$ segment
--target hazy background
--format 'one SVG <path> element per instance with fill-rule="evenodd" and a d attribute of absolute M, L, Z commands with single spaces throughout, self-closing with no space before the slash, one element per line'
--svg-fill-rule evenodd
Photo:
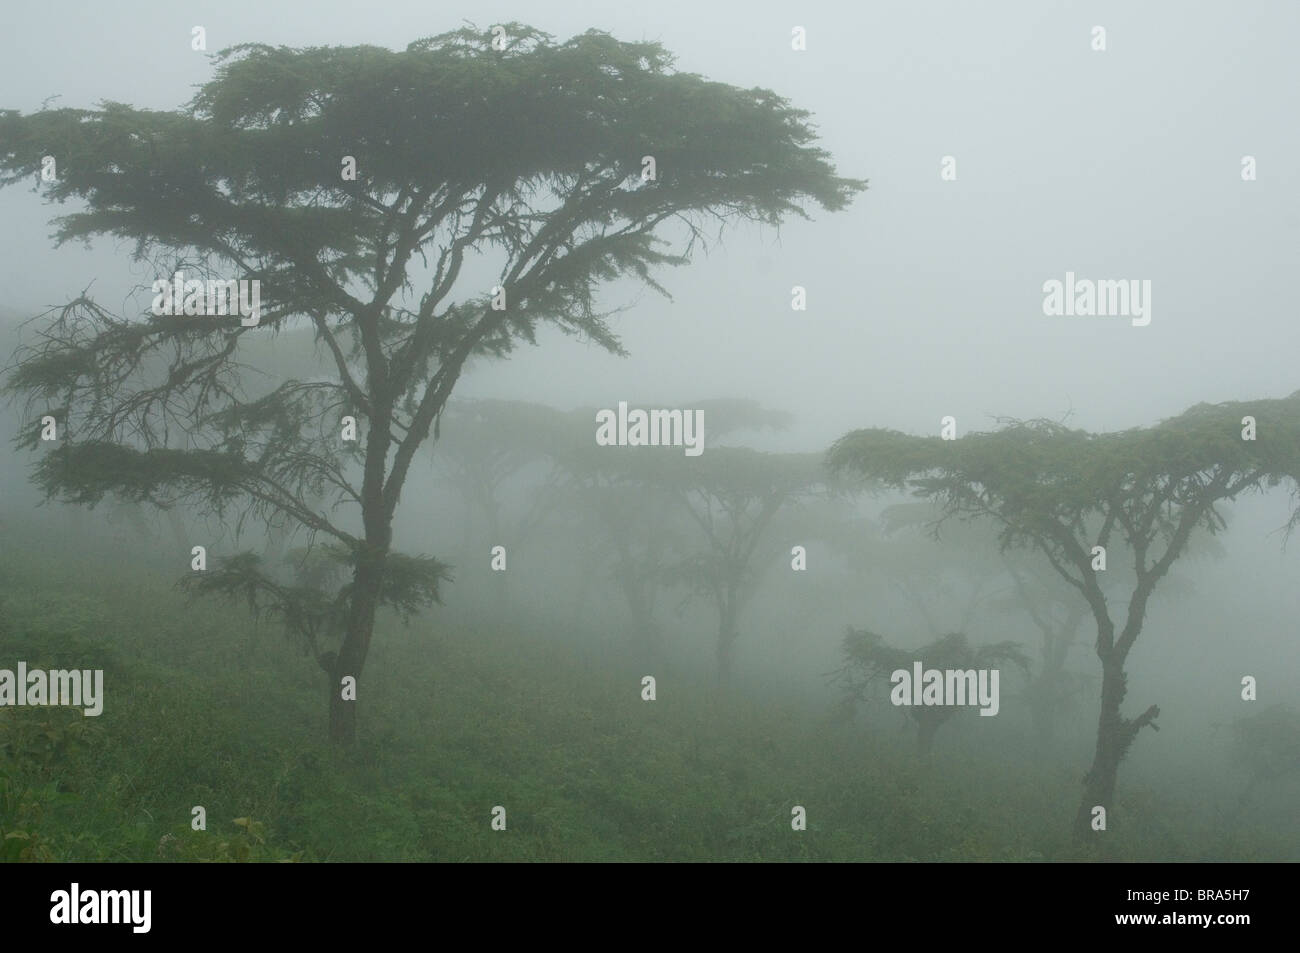
<path fill-rule="evenodd" d="M 614 395 L 754 394 L 799 416 L 791 444 L 816 449 L 863 422 L 927 432 L 947 413 L 965 430 L 989 425 L 989 415 L 1061 416 L 1092 430 L 1147 424 L 1201 401 L 1284 395 L 1296 390 L 1300 327 L 1288 286 L 1300 246 L 1300 91 L 1295 54 L 1300 8 L 1292 3 L 727 3 L 661 2 L 645 5 L 570 2 L 448 3 L 232 3 L 19 4 L 10 9 L 0 47 L 0 83 L 4 107 L 33 111 L 50 95 L 75 108 L 110 99 L 158 109 L 177 108 L 210 73 L 205 55 L 190 50 L 190 28 L 205 26 L 209 51 L 246 41 L 297 46 L 370 43 L 394 48 L 472 20 L 483 28 L 518 18 L 563 38 L 596 26 L 626 39 L 657 39 L 677 54 L 679 68 L 742 87 L 767 86 L 812 112 L 842 174 L 870 179 L 870 188 L 847 212 L 775 231 L 735 230 L 708 256 L 662 277 L 676 303 L 649 295 L 618 324 L 632 357 L 620 360 L 552 333 L 505 365 L 477 370 L 459 393 L 604 405 Z M 13 311 L 68 299 L 93 279 L 99 299 L 116 302 L 134 282 L 112 244 L 54 251 L 38 240 L 49 212 L 30 194 L 0 191 L 0 287 Z M 1154 318 L 1144 329 L 1120 320 L 1052 320 L 1041 314 L 1042 282 L 1071 270 L 1079 276 L 1150 278 Z M 790 287 L 808 288 L 808 311 L 790 310 Z M 1258 181 L 1241 181 L 1240 158 L 1257 156 Z M 957 157 L 958 181 L 938 178 L 943 155 Z M 1107 52 L 1089 49 L 1093 24 L 1107 28 Z M 807 29 L 808 50 L 790 50 L 792 26 Z"/>
<path fill-rule="evenodd" d="M 872 425 L 935 434 L 942 416 L 955 415 L 960 433 L 994 427 L 994 416 L 1058 418 L 1091 431 L 1150 425 L 1200 402 L 1286 396 L 1300 388 L 1300 328 L 1293 285 L 1300 242 L 1300 5 L 1293 3 L 697 3 L 479 2 L 213 3 L 13 4 L 0 37 L 0 107 L 32 112 L 53 95 L 58 106 L 89 107 L 106 100 L 159 109 L 177 108 L 211 75 L 207 55 L 190 50 L 190 28 L 205 26 L 209 52 L 246 41 L 289 46 L 374 44 L 392 48 L 472 22 L 481 28 L 517 19 L 565 39 L 594 26 L 625 40 L 658 40 L 678 56 L 677 67 L 734 85 L 769 87 L 812 113 L 840 174 L 869 180 L 869 188 L 844 212 L 774 230 L 737 227 L 690 265 L 658 274 L 674 300 L 628 285 L 609 286 L 604 303 L 633 305 L 614 325 L 631 356 L 623 359 L 546 329 L 507 361 L 474 364 L 455 395 L 536 401 L 561 408 L 617 406 L 618 400 L 680 406 L 705 397 L 747 397 L 795 415 L 792 430 L 746 438 L 761 449 L 820 452 L 846 431 Z M 1193 593 L 1156 603 L 1130 661 L 1129 710 L 1160 702 L 1162 733 L 1143 735 L 1120 778 L 1196 776 L 1196 753 L 1210 727 L 1240 711 L 1240 675 L 1261 676 L 1260 701 L 1297 701 L 1300 556 L 1270 533 L 1287 519 L 1285 495 L 1246 499 L 1232 510 L 1226 560 L 1179 563 Z M 47 220 L 56 210 L 20 188 L 0 190 L 0 310 L 8 320 L 69 300 L 92 282 L 96 299 L 112 308 L 153 276 L 130 262 L 128 243 L 51 248 Z M 815 624 L 775 599 L 754 609 L 736 660 L 743 672 L 818 695 L 845 624 L 871 621 L 828 615 Z M 1134 328 L 1128 318 L 1052 318 L 1042 315 L 1042 283 L 1070 271 L 1082 278 L 1151 279 L 1151 324 Z M 439 555 L 437 490 L 407 490 L 404 531 Z M 23 483 L 27 460 L 4 459 L 0 477 L 8 508 L 36 498 Z M 683 638 L 707 660 L 712 634 L 704 615 Z M 1085 751 L 1095 722 L 1095 698 L 1079 717 L 1077 751 Z M 1072 667 L 1096 673 L 1088 636 Z M 1243 155 L 1257 157 L 1258 181 L 1241 181 Z M 790 310 L 793 285 L 807 287 L 808 310 Z M 956 157 L 957 181 L 939 179 L 944 155 Z M 1107 51 L 1091 50 L 1092 26 L 1106 27 Z M 789 48 L 795 25 L 807 30 L 807 51 Z M 896 620 L 902 642 L 917 633 Z M 535 599 L 560 599 L 539 586 Z"/>

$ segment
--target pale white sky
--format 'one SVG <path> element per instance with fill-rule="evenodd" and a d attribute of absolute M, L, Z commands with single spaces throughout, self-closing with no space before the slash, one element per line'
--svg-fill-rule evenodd
<path fill-rule="evenodd" d="M 1299 388 L 1300 329 L 1289 284 L 1300 248 L 1300 60 L 1294 54 L 1300 6 L 1292 2 L 1192 3 L 659 2 L 644 4 L 487 1 L 471 6 L 477 26 L 519 18 L 564 38 L 594 25 L 629 39 L 658 39 L 679 56 L 679 67 L 738 85 L 771 87 L 811 111 L 842 173 L 871 181 L 849 211 L 773 231 L 736 230 L 708 257 L 664 276 L 673 303 L 625 286 L 609 289 L 611 303 L 640 302 L 617 324 L 632 355 L 624 360 L 550 333 L 508 362 L 474 369 L 459 393 L 605 406 L 623 399 L 686 402 L 704 396 L 750 396 L 795 413 L 800 427 L 771 444 L 819 450 L 848 429 L 875 424 L 928 433 L 952 413 L 963 430 L 991 427 L 991 416 L 1072 416 L 1074 425 L 1104 430 L 1153 422 L 1199 401 L 1285 395 Z M 209 74 L 206 58 L 190 49 L 190 28 L 205 26 L 210 50 L 245 41 L 298 45 L 371 43 L 394 47 L 463 24 L 470 6 L 422 2 L 167 2 L 20 4 L 8 11 L 0 43 L 0 107 L 32 110 L 52 94 L 71 107 L 112 99 L 154 108 L 179 106 Z M 24 313 L 75 294 L 93 279 L 101 300 L 111 304 L 142 277 L 112 243 L 51 250 L 46 210 L 28 191 L 0 191 L 0 281 L 7 310 Z M 1061 319 L 1042 315 L 1042 283 L 1069 270 L 1082 277 L 1151 279 L 1152 324 L 1136 329 L 1123 319 Z M 809 311 L 790 310 L 790 287 L 808 288 Z M 958 181 L 939 180 L 943 155 L 957 157 Z M 1240 159 L 1257 156 L 1258 181 L 1241 181 Z M 1091 50 L 1092 26 L 1106 27 L 1108 50 Z M 807 51 L 789 48 L 794 25 L 807 30 Z"/>

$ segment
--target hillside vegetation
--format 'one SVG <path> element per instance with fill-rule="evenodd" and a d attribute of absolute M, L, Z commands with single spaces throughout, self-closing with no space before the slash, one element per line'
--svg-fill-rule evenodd
<path fill-rule="evenodd" d="M 25 544 L 10 526 L 0 563 L 0 666 L 103 668 L 106 699 L 99 718 L 62 708 L 0 708 L 0 840 L 5 860 L 169 861 L 766 860 L 913 861 L 966 860 L 1283 860 L 1297 857 L 1297 847 L 1266 826 L 1224 834 L 1194 829 L 1186 806 L 1135 786 L 1126 795 L 1131 830 L 1098 846 L 1072 846 L 1061 822 L 1078 789 L 1073 773 L 1030 764 L 995 763 L 951 748 L 929 765 L 917 760 L 893 721 L 876 733 L 807 706 L 748 700 L 702 677 L 663 674 L 654 703 L 640 699 L 640 671 L 616 650 L 576 646 L 573 633 L 549 626 L 542 612 L 476 624 L 447 608 L 403 628 L 391 618 L 376 650 L 362 742 L 350 756 L 327 747 L 321 727 L 323 676 L 267 625 L 257 626 L 240 605 L 188 604 L 165 571 L 131 565 L 104 552 L 60 553 Z M 791 830 L 793 806 L 807 809 L 808 830 Z M 191 808 L 206 809 L 207 831 L 191 830 Z M 507 830 L 491 830 L 491 810 L 506 807 Z"/>

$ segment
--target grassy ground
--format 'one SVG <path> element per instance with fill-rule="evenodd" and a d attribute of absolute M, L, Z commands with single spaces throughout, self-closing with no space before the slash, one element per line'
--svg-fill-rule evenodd
<path fill-rule="evenodd" d="M 538 622 L 479 626 L 444 609 L 407 629 L 385 619 L 362 684 L 360 745 L 343 755 L 324 744 L 325 686 L 321 670 L 236 606 L 202 602 L 189 607 L 167 574 L 94 559 L 45 558 L 7 548 L 0 558 L 0 667 L 104 668 L 105 711 L 97 718 L 58 708 L 0 708 L 0 856 L 8 860 L 207 861 L 731 860 L 949 861 L 1295 859 L 1297 847 L 1263 825 L 1224 836 L 1198 830 L 1175 803 L 1146 790 L 1127 793 L 1126 828 L 1082 849 L 1065 836 L 1078 793 L 1076 772 L 1024 763 L 992 764 L 975 754 L 949 750 L 931 766 L 918 763 L 895 732 L 876 736 L 796 707 L 745 700 L 701 680 L 660 679 L 657 702 L 641 701 L 639 669 L 617 658 L 593 658 Z M 808 830 L 790 829 L 795 804 L 807 809 Z M 491 810 L 506 807 L 507 831 L 490 829 Z M 191 808 L 206 809 L 207 831 L 191 830 Z"/>

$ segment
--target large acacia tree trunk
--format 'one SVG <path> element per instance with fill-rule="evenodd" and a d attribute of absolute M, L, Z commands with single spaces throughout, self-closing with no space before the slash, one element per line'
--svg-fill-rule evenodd
<path fill-rule="evenodd" d="M 1137 719 L 1124 718 L 1119 711 L 1127 690 L 1126 675 L 1123 670 L 1126 653 L 1113 650 L 1102 656 L 1103 678 L 1097 740 L 1093 763 L 1084 779 L 1084 791 L 1075 822 L 1075 834 L 1079 837 L 1086 837 L 1093 833 L 1093 809 L 1099 806 L 1105 808 L 1109 827 L 1119 765 L 1141 728 L 1154 722 L 1159 713 L 1159 707 L 1152 705 Z"/>
<path fill-rule="evenodd" d="M 350 676 L 355 679 L 358 686 L 358 699 L 361 676 L 373 633 L 383 576 L 383 553 L 371 553 L 359 562 L 354 573 L 353 589 L 345 637 L 335 663 L 331 688 L 329 714 L 329 732 L 332 743 L 348 745 L 355 741 L 357 700 L 344 699 L 343 678 Z"/>
<path fill-rule="evenodd" d="M 1120 749 L 1123 721 L 1119 710 L 1126 691 L 1126 677 L 1121 669 L 1111 661 L 1103 660 L 1103 679 L 1097 738 L 1093 762 L 1084 779 L 1084 791 L 1076 819 L 1076 833 L 1085 837 L 1092 829 L 1093 810 L 1098 806 L 1106 808 L 1108 814 L 1112 806 L 1119 762 L 1122 756 Z"/>
<path fill-rule="evenodd" d="M 392 543 L 392 510 L 385 502 L 385 464 L 390 442 L 386 428 L 373 427 L 368 438 L 361 501 L 365 541 L 357 552 L 344 639 L 334 664 L 329 709 L 331 742 L 340 745 L 349 745 L 356 739 L 356 707 L 361 695 L 361 676 L 373 633 L 383 585 L 386 558 Z M 349 676 L 356 680 L 356 700 L 344 699 L 342 679 Z M 391 407 L 382 405 L 377 408 L 379 420 L 391 420 Z"/>

